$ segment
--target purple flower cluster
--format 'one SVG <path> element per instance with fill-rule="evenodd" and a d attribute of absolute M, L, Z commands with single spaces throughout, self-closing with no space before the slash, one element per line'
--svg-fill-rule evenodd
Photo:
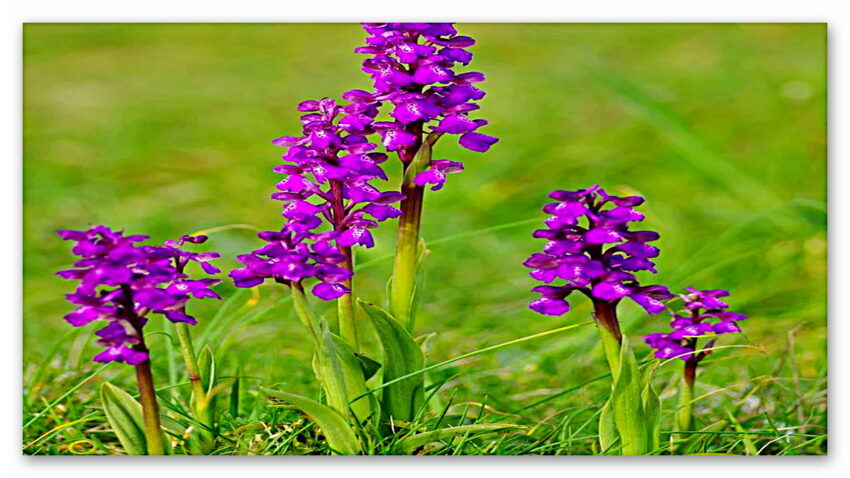
<path fill-rule="evenodd" d="M 380 165 L 388 159 L 386 154 L 374 151 L 377 146 L 367 140 L 367 135 L 372 133 L 373 118 L 379 113 L 373 105 L 355 104 L 339 107 L 333 99 L 326 98 L 318 101 L 310 100 L 298 104 L 298 110 L 306 113 L 300 118 L 303 126 L 302 137 L 278 137 L 272 143 L 289 148 L 283 156 L 284 163 L 275 167 L 274 171 L 287 176 L 275 186 L 279 190 L 270 197 L 283 202 L 282 214 L 286 221 L 281 231 L 260 232 L 259 237 L 270 244 L 238 258 L 246 267 L 230 272 L 238 287 L 254 287 L 268 278 L 284 283 L 297 282 L 309 277 L 317 277 L 321 283 L 312 289 L 315 295 L 325 300 L 336 299 L 350 290 L 342 284 L 351 278 L 349 247 L 356 245 L 372 247 L 374 242 L 370 229 L 375 228 L 378 222 L 399 216 L 401 211 L 390 205 L 402 200 L 404 196 L 396 191 L 382 192 L 369 183 L 376 179 L 386 180 L 387 176 Z M 316 231 L 325 223 L 324 218 L 333 230 L 325 232 Z"/>
<path fill-rule="evenodd" d="M 193 253 L 180 249 L 186 243 L 200 243 L 206 241 L 206 236 L 184 236 L 176 241 L 168 241 L 162 246 L 145 246 L 136 244 L 149 238 L 143 235 L 125 236 L 122 231 L 113 231 L 107 227 L 98 225 L 85 231 L 63 230 L 57 232 L 63 239 L 76 242 L 71 252 L 82 258 L 74 264 L 75 268 L 56 272 L 62 278 L 79 281 L 76 291 L 65 297 L 78 308 L 64 317 L 72 326 L 79 327 L 99 319 L 108 321 L 107 325 L 96 332 L 99 344 L 107 349 L 93 358 L 99 362 L 125 362 L 134 366 L 149 359 L 143 344 L 142 329 L 150 312 L 161 314 L 173 322 L 196 323 L 196 319 L 186 313 L 185 307 L 190 298 L 220 297 L 209 288 L 221 281 L 210 277 L 192 281 L 183 271 L 190 261 L 199 263 L 205 272 L 212 275 L 220 270 L 208 261 L 219 257 L 217 253 Z"/>
<path fill-rule="evenodd" d="M 666 308 L 662 301 L 674 296 L 662 285 L 641 286 L 633 273 L 640 271 L 656 272 L 651 258 L 658 256 L 659 249 L 646 243 L 659 239 L 659 235 L 652 231 L 633 231 L 629 229 L 629 223 L 643 221 L 644 215 L 633 209 L 644 202 L 644 198 L 638 196 L 620 197 L 609 195 L 597 185 L 587 189 L 574 191 L 556 190 L 548 196 L 556 201 L 546 205 L 542 210 L 551 216 L 545 222 L 547 228 L 534 231 L 533 237 L 548 239 L 542 253 L 535 253 L 524 262 L 525 266 L 532 269 L 531 277 L 548 284 L 536 287 L 531 291 L 540 293 L 541 297 L 528 305 L 531 309 L 541 314 L 559 316 L 569 311 L 570 306 L 566 298 L 574 291 L 580 291 L 594 300 L 615 303 L 624 297 L 629 297 L 651 314 L 657 314 Z M 561 285 L 548 285 L 558 279 L 565 282 Z"/>
<path fill-rule="evenodd" d="M 363 25 L 368 35 L 365 46 L 359 47 L 354 52 L 371 56 L 362 62 L 362 68 L 373 80 L 374 91 L 351 90 L 344 93 L 343 98 L 362 108 L 378 109 L 384 101 L 393 105 L 390 114 L 394 121 L 377 121 L 371 126 L 381 136 L 383 144 L 388 151 L 398 151 L 403 161 L 409 162 L 420 144 L 422 134 L 430 122 L 430 132 L 459 135 L 460 145 L 473 151 L 485 152 L 499 139 L 477 132 L 479 128 L 487 124 L 487 120 L 470 118 L 469 113 L 480 108 L 475 102 L 486 94 L 474 85 L 484 80 L 484 74 L 477 72 L 455 73 L 456 64 L 465 65 L 470 63 L 473 54 L 466 49 L 476 42 L 471 37 L 459 35 L 450 23 L 368 23 Z M 431 163 L 431 168 L 421 173 L 415 182 L 421 186 L 428 183 L 436 184 L 432 189 L 439 189 L 445 180 L 445 173 L 463 170 L 461 164 L 445 160 L 436 160 Z"/>
<path fill-rule="evenodd" d="M 353 276 L 350 270 L 339 265 L 345 263 L 346 258 L 332 242 L 336 236 L 334 232 L 313 233 L 297 221 L 289 220 L 280 231 L 265 231 L 257 235 L 268 244 L 250 253 L 236 257 L 245 267 L 233 270 L 230 275 L 237 287 L 253 287 L 263 283 L 265 279 L 271 279 L 284 284 L 298 283 L 304 279 L 314 277 L 320 281 L 312 289 L 313 294 L 324 300 L 332 300 L 348 293 L 350 289 L 342 284 Z"/>
<path fill-rule="evenodd" d="M 673 319 L 669 325 L 674 331 L 667 333 L 652 333 L 644 337 L 645 342 L 656 351 L 654 356 L 664 359 L 677 357 L 683 360 L 695 359 L 699 360 L 708 354 L 715 340 L 709 341 L 698 355 L 694 356 L 697 338 L 703 336 L 714 336 L 723 334 L 740 332 L 740 328 L 736 322 L 747 319 L 745 315 L 739 313 L 728 311 L 728 305 L 719 299 L 729 296 L 729 292 L 722 290 L 699 290 L 687 287 L 688 293 L 680 295 L 685 307 L 682 311 L 671 313 Z"/>

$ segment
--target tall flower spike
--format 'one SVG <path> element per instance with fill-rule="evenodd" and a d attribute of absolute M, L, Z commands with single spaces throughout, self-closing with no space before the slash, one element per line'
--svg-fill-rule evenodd
<path fill-rule="evenodd" d="M 386 180 L 387 176 L 380 165 L 387 160 L 387 154 L 373 151 L 378 147 L 367 140 L 366 135 L 372 132 L 373 119 L 378 113 L 374 107 L 355 104 L 339 107 L 334 99 L 325 98 L 320 100 L 308 100 L 298 104 L 303 128 L 301 137 L 286 136 L 273 140 L 273 144 L 288 148 L 282 158 L 285 162 L 275 167 L 274 171 L 286 176 L 276 186 L 278 191 L 270 197 L 283 202 L 282 215 L 286 221 L 280 231 L 268 231 L 258 234 L 268 245 L 238 258 L 245 266 L 230 273 L 238 287 L 253 287 L 268 279 L 289 284 L 314 276 L 320 281 L 311 291 L 322 300 L 333 300 L 351 292 L 349 282 L 352 276 L 351 246 L 373 247 L 374 241 L 369 230 L 377 226 L 377 222 L 396 217 L 402 213 L 391 204 L 401 201 L 404 196 L 396 191 L 382 192 L 370 183 L 377 179 Z M 330 226 L 330 231 L 319 232 L 325 222 Z"/>
<path fill-rule="evenodd" d="M 415 318 L 413 312 L 416 264 L 424 189 L 429 184 L 433 190 L 442 189 L 448 174 L 463 171 L 462 163 L 446 160 L 431 161 L 433 144 L 443 135 L 458 135 L 460 145 L 476 152 L 486 152 L 499 139 L 477 131 L 488 121 L 470 118 L 470 113 L 480 108 L 476 103 L 486 94 L 475 86 L 484 80 L 484 75 L 476 71 L 460 72 L 455 69 L 470 63 L 473 54 L 466 49 L 476 43 L 471 37 L 458 34 L 451 23 L 364 23 L 363 27 L 367 33 L 366 45 L 356 48 L 355 52 L 369 56 L 362 62 L 362 70 L 372 78 L 372 90 L 349 90 L 342 96 L 356 109 L 373 110 L 384 109 L 391 119 L 372 122 L 372 130 L 378 133 L 386 151 L 396 152 L 403 165 L 403 179 L 400 191 L 405 197 L 400 206 L 402 212 L 399 221 L 390 295 L 390 313 L 412 330 Z"/>
<path fill-rule="evenodd" d="M 469 65 L 473 54 L 466 49 L 476 43 L 471 37 L 459 35 L 453 25 L 448 23 L 368 23 L 363 25 L 368 35 L 366 45 L 356 48 L 354 52 L 369 55 L 361 67 L 373 80 L 373 91 L 351 90 L 344 94 L 343 98 L 354 103 L 353 107 L 377 109 L 384 103 L 390 103 L 389 113 L 393 120 L 376 122 L 372 126 L 380 135 L 384 146 L 388 151 L 398 151 L 403 162 L 409 162 L 420 145 L 423 132 L 459 135 L 460 145 L 473 151 L 485 152 L 499 139 L 476 131 L 487 124 L 487 120 L 470 118 L 469 113 L 480 108 L 475 102 L 483 98 L 486 94 L 474 85 L 484 81 L 484 74 L 477 72 L 455 72 L 457 65 Z M 420 172 L 416 184 L 433 183 L 436 191 L 445 180 L 445 172 L 456 172 L 462 170 L 460 163 L 454 163 L 453 170 L 446 171 L 444 160 L 431 162 L 429 170 Z"/>
<path fill-rule="evenodd" d="M 695 353 L 698 339 L 707 336 L 714 337 L 724 334 L 741 332 L 737 322 L 746 319 L 746 315 L 726 310 L 730 306 L 719 299 L 729 296 L 728 290 L 698 290 L 687 286 L 687 293 L 679 296 L 682 300 L 684 305 L 684 310 L 671 312 L 672 319 L 669 325 L 672 331 L 654 333 L 644 336 L 645 342 L 655 350 L 655 356 L 662 359 L 679 358 L 686 361 L 693 360 L 697 362 L 707 355 L 714 343 L 715 339 L 710 340 L 699 353 Z"/>
<path fill-rule="evenodd" d="M 532 270 L 530 276 L 546 284 L 531 289 L 542 295 L 528 305 L 531 309 L 541 314 L 559 316 L 571 310 L 567 298 L 572 292 L 578 291 L 597 301 L 615 303 L 627 296 L 651 314 L 657 314 L 665 309 L 662 300 L 674 297 L 665 286 L 658 285 L 644 286 L 639 283 L 634 273 L 641 271 L 657 272 L 651 259 L 659 255 L 659 249 L 646 243 L 658 240 L 659 235 L 652 231 L 632 231 L 629 224 L 642 221 L 645 217 L 634 208 L 645 202 L 643 197 L 637 196 L 621 197 L 609 195 L 597 185 L 587 189 L 572 191 L 554 191 L 548 196 L 556 201 L 546 205 L 542 210 L 551 216 L 545 222 L 547 228 L 536 230 L 532 236 L 548 240 L 542 252 L 532 254 L 523 264 Z"/>
<path fill-rule="evenodd" d="M 135 366 L 149 359 L 143 340 L 143 329 L 150 313 L 158 313 L 171 321 L 195 324 L 197 319 L 185 313 L 185 305 L 193 298 L 220 298 L 211 288 L 221 281 L 211 278 L 191 279 L 183 270 L 189 261 L 198 262 L 207 274 L 219 271 L 209 261 L 218 257 L 216 253 L 192 253 L 180 249 L 186 242 L 199 243 L 206 240 L 206 236 L 183 236 L 179 241 L 169 241 L 163 246 L 136 245 L 149 237 L 141 235 L 125 236 L 122 231 L 114 231 L 104 226 L 95 226 L 85 231 L 62 230 L 57 232 L 63 239 L 76 242 L 71 252 L 82 258 L 73 265 L 77 268 L 56 272 L 62 278 L 79 281 L 76 291 L 66 298 L 78 308 L 64 317 L 72 326 L 79 327 L 97 320 L 106 320 L 108 324 L 96 332 L 99 344 L 107 349 L 93 358 L 99 362 L 124 362 Z"/>

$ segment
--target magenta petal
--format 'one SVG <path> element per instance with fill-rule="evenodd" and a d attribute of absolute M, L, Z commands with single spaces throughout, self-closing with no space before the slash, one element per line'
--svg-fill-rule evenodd
<path fill-rule="evenodd" d="M 348 293 L 349 289 L 339 284 L 331 284 L 323 282 L 320 282 L 312 288 L 312 293 L 319 298 L 326 301 L 332 300 L 340 297 Z"/>

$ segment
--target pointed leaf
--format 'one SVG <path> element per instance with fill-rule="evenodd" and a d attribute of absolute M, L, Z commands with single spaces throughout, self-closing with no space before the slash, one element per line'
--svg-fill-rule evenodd
<path fill-rule="evenodd" d="M 619 374 L 612 390 L 611 401 L 615 423 L 620 437 L 622 454 L 629 455 L 641 455 L 648 452 L 646 425 L 641 395 L 640 376 L 636 361 L 628 340 L 623 338 L 620 351 Z"/>
<path fill-rule="evenodd" d="M 198 358 L 198 366 L 202 385 L 208 394 L 215 385 L 216 373 L 216 365 L 214 356 L 212 351 L 208 345 L 205 345 L 201 351 Z"/>
<path fill-rule="evenodd" d="M 387 312 L 373 304 L 358 299 L 362 308 L 366 311 L 376 330 L 383 350 L 383 379 L 385 383 L 422 369 L 424 365 L 424 358 L 421 350 L 408 331 L 394 318 Z M 408 422 L 412 421 L 417 411 L 424 401 L 424 376 L 420 374 L 385 387 L 382 392 L 382 411 L 384 418 L 396 421 Z"/>
<path fill-rule="evenodd" d="M 322 430 L 332 450 L 337 454 L 357 455 L 361 452 L 360 444 L 354 431 L 349 424 L 345 417 L 332 408 L 305 397 L 262 387 L 262 391 L 273 397 L 285 400 L 306 414 L 313 418 Z"/>
<path fill-rule="evenodd" d="M 368 390 L 366 384 L 362 365 L 351 346 L 337 335 L 333 333 L 324 325 L 320 341 L 320 347 L 315 356 L 314 367 L 326 393 L 328 404 L 342 414 L 347 415 L 352 412 L 358 423 L 362 423 L 372 415 L 369 397 L 365 396 Z M 352 403 L 348 403 L 354 398 L 358 399 Z"/>
<path fill-rule="evenodd" d="M 406 437 L 396 442 L 395 449 L 397 453 L 408 455 L 417 449 L 432 442 L 446 440 L 453 438 L 460 435 L 471 434 L 478 435 L 518 427 L 517 425 L 511 424 L 472 424 L 430 431 L 421 433 Z"/>
<path fill-rule="evenodd" d="M 241 379 L 242 371 L 242 367 L 240 363 L 237 367 L 236 377 L 231 386 L 230 395 L 229 405 L 229 409 L 231 416 L 235 418 L 239 416 L 240 394 Z"/>
<path fill-rule="evenodd" d="M 607 453 L 613 450 L 619 439 L 617 431 L 611 404 L 610 398 L 603 407 L 599 419 L 599 443 L 602 453 Z"/>
<path fill-rule="evenodd" d="M 121 444 L 127 453 L 131 455 L 147 455 L 147 449 L 142 408 L 141 404 L 123 390 L 105 381 L 102 386 L 100 392 L 105 413 L 110 425 L 115 432 Z"/>
<path fill-rule="evenodd" d="M 644 381 L 642 397 L 645 421 L 645 428 L 647 436 L 647 445 L 649 450 L 657 450 L 660 446 L 660 431 L 661 403 L 659 398 L 652 385 L 652 381 L 658 362 L 656 361 L 651 365 L 644 375 Z"/>
<path fill-rule="evenodd" d="M 369 357 L 359 353 L 355 353 L 355 355 L 360 362 L 364 375 L 364 379 L 368 380 L 374 376 L 381 367 L 381 363 L 374 360 Z"/>

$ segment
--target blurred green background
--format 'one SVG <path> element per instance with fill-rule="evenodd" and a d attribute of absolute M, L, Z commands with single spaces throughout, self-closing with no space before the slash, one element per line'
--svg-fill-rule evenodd
<path fill-rule="evenodd" d="M 588 319 L 589 305 L 577 297 L 573 312 L 563 318 L 545 318 L 526 309 L 534 283 L 520 263 L 543 244 L 529 235 L 545 217 L 539 210 L 551 189 L 575 189 L 599 183 L 609 190 L 645 195 L 646 227 L 661 232 L 659 274 L 646 282 L 731 290 L 733 309 L 750 315 L 743 334 L 722 342 L 762 347 L 722 350 L 702 374 L 706 386 L 724 386 L 787 367 L 783 355 L 792 347 L 797 377 L 824 378 L 826 369 L 826 26 L 822 24 L 714 25 L 710 24 L 459 24 L 460 31 L 477 39 L 472 69 L 486 73 L 486 96 L 477 115 L 491 121 L 483 131 L 502 139 L 488 154 L 468 152 L 446 138 L 437 145 L 436 157 L 464 161 L 467 171 L 450 177 L 446 189 L 426 196 L 423 237 L 432 243 L 418 329 L 431 334 L 432 360 L 441 360 L 488 345 Z M 363 42 L 364 32 L 355 24 L 29 24 L 24 27 L 24 371 L 54 358 L 53 345 L 72 334 L 80 366 L 95 349 L 89 331 L 73 332 L 61 317 L 71 309 L 62 298 L 73 286 L 52 274 L 73 262 L 68 247 L 53 231 L 98 223 L 150 235 L 157 241 L 227 224 L 248 224 L 265 230 L 280 227 L 279 203 L 266 199 L 278 177 L 271 169 L 283 151 L 269 143 L 273 137 L 300 132 L 295 104 L 304 99 L 338 95 L 346 89 L 370 87 L 353 49 Z M 445 372 L 461 374 L 450 384 L 471 400 L 488 399 L 495 408 L 510 409 L 604 372 L 594 332 L 590 327 L 483 355 Z M 238 314 L 222 313 L 228 359 L 242 359 L 246 373 L 296 388 L 312 387 L 305 335 L 286 305 L 274 306 L 281 291 L 272 286 L 261 288 L 262 319 L 240 324 Z M 394 241 L 392 221 L 381 228 L 374 250 L 358 250 L 360 296 L 381 303 Z M 248 228 L 214 233 L 208 247 L 223 253 L 225 270 L 235 265 L 234 256 L 260 244 Z M 647 318 L 629 304 L 623 314 L 624 326 L 638 346 L 639 335 L 664 327 L 664 318 Z M 203 331 L 218 305 L 207 303 L 197 309 Z M 593 397 L 576 394 L 553 405 L 592 403 Z M 242 308 L 251 295 L 244 291 L 233 304 Z M 226 297 L 235 292 L 227 283 L 219 288 Z"/>

